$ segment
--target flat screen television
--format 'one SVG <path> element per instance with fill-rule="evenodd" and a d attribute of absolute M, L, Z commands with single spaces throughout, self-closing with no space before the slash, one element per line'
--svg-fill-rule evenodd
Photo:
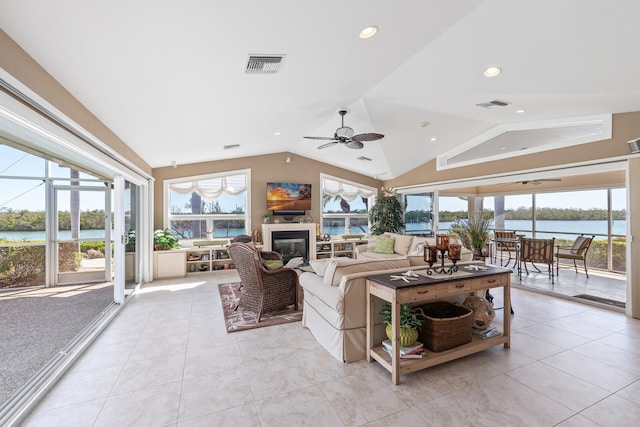
<path fill-rule="evenodd" d="M 281 213 L 288 213 L 300 215 L 304 215 L 304 211 L 311 210 L 311 184 L 272 182 L 267 182 L 267 210 L 272 211 L 276 214 Z"/>

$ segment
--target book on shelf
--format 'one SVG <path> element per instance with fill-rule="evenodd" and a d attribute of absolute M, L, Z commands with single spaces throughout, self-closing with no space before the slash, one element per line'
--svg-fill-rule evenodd
<path fill-rule="evenodd" d="M 423 343 L 418 341 L 410 346 L 400 346 L 400 355 L 401 357 L 413 355 L 420 355 L 420 357 L 424 350 Z M 391 340 L 387 339 L 382 342 L 382 346 L 385 351 L 390 354 L 392 351 L 392 345 Z"/>
<path fill-rule="evenodd" d="M 477 329 L 473 329 L 472 334 L 482 339 L 485 339 L 501 335 L 502 333 L 497 327 L 491 326 L 481 330 Z"/>
<path fill-rule="evenodd" d="M 420 353 L 408 354 L 402 354 L 400 355 L 400 359 L 419 359 L 423 357 L 423 355 L 421 351 Z M 383 350 L 390 356 L 392 357 L 392 353 L 391 349 L 389 349 L 383 346 Z"/>

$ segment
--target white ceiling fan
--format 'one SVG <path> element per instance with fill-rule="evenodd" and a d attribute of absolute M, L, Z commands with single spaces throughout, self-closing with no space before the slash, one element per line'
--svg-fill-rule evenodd
<path fill-rule="evenodd" d="M 384 135 L 375 133 L 369 133 L 355 134 L 355 131 L 350 127 L 344 125 L 344 117 L 347 113 L 346 109 L 338 111 L 338 112 L 342 119 L 342 125 L 335 132 L 333 137 L 326 137 L 306 136 L 303 138 L 318 140 L 322 140 L 331 141 L 317 147 L 318 149 L 322 149 L 334 146 L 338 144 L 345 144 L 348 148 L 355 149 L 361 149 L 365 146 L 361 142 L 373 141 L 381 139 L 385 136 Z"/>
<path fill-rule="evenodd" d="M 543 182 L 559 182 L 562 180 L 559 178 L 551 178 L 547 179 L 535 179 L 527 180 L 517 181 L 514 183 L 519 183 L 525 185 L 529 184 L 534 185 L 539 185 Z"/>

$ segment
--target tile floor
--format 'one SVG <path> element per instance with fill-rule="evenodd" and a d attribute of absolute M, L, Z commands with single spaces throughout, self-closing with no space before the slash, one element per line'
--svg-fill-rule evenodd
<path fill-rule="evenodd" d="M 141 290 L 22 425 L 31 426 L 325 426 L 393 426 L 416 425 L 451 426 L 637 426 L 640 418 L 640 321 L 603 309 L 517 289 L 511 291 L 514 307 L 512 349 L 506 350 L 500 347 L 403 377 L 401 385 L 393 386 L 389 374 L 376 363 L 358 362 L 344 365 L 329 356 L 299 323 L 226 334 L 216 283 L 238 280 L 234 270 L 194 276 L 179 280 L 155 282 Z"/>

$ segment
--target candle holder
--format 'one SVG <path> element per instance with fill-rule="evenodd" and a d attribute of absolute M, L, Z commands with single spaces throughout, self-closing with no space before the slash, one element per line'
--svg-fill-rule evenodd
<path fill-rule="evenodd" d="M 461 247 L 459 244 L 449 244 L 449 235 L 436 235 L 436 245 L 429 245 L 424 247 L 424 259 L 428 264 L 427 274 L 430 275 L 434 273 L 449 274 L 458 271 L 457 261 L 460 259 Z M 445 259 L 449 259 L 453 264 L 450 266 L 445 266 Z"/>

